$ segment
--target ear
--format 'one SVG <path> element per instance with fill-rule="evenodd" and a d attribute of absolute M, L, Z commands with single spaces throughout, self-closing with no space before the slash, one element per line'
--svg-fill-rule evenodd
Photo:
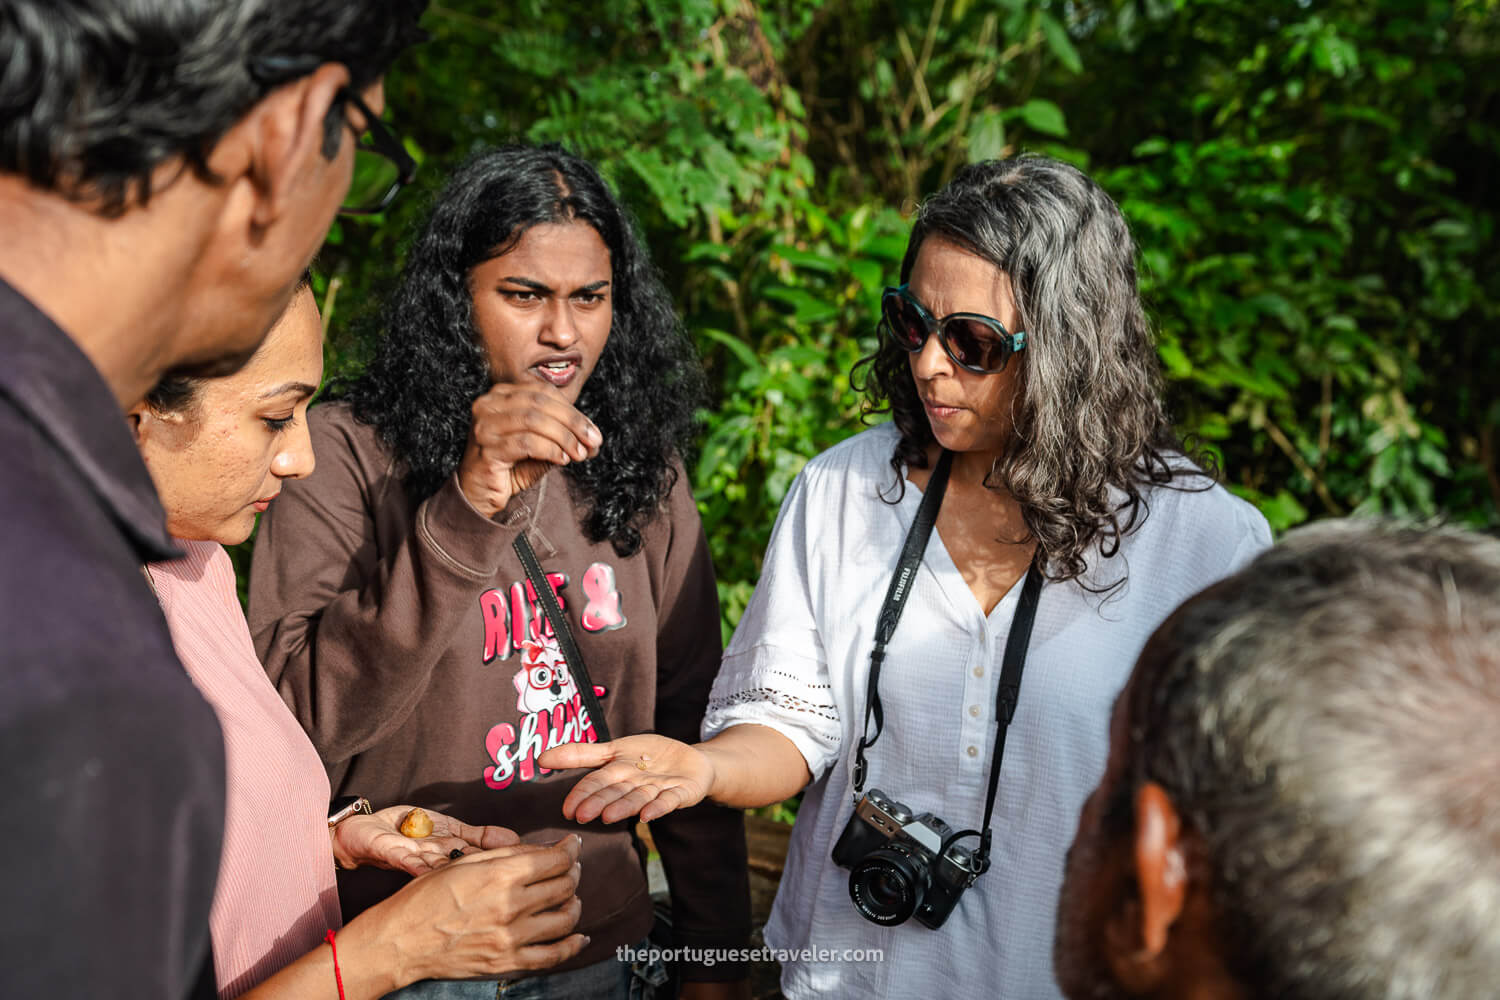
<path fill-rule="evenodd" d="M 149 407 L 142 401 L 126 412 L 126 420 L 132 434 L 133 439 L 138 448 L 143 444 L 147 433 L 145 424 L 149 414 Z"/>
<path fill-rule="evenodd" d="M 169 450 L 176 450 L 192 439 L 197 430 L 193 415 L 195 411 L 186 409 L 163 412 L 156 411 L 142 401 L 125 413 L 125 418 L 137 447 L 143 449 L 149 444 Z"/>
<path fill-rule="evenodd" d="M 1109 962 L 1117 980 L 1136 995 L 1152 993 L 1170 978 L 1169 932 L 1182 914 L 1187 896 L 1187 871 L 1179 817 L 1165 790 L 1152 781 L 1141 785 L 1135 796 L 1134 869 L 1137 894 L 1110 919 L 1106 932 Z"/>
<path fill-rule="evenodd" d="M 261 231 L 294 209 L 298 184 L 311 174 L 330 165 L 323 153 L 327 115 L 338 99 L 338 91 L 350 81 L 346 67 L 335 63 L 325 63 L 312 73 L 280 87 L 268 94 L 230 132 L 245 149 L 240 163 L 256 199 L 250 213 L 250 225 Z"/>
<path fill-rule="evenodd" d="M 1181 840 L 1181 822 L 1174 807 L 1162 786 L 1148 781 L 1137 792 L 1135 805 L 1137 821 L 1135 858 L 1143 912 L 1143 946 L 1154 955 L 1165 951 L 1169 929 L 1182 913 L 1187 889 L 1186 861 Z"/>

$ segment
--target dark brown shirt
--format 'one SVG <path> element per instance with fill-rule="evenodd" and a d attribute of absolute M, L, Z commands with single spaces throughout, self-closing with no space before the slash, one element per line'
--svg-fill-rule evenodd
<path fill-rule="evenodd" d="M 653 731 L 694 743 L 721 652 L 716 588 L 700 520 L 683 471 L 659 514 L 645 527 L 643 549 L 627 559 L 585 537 L 564 476 L 552 472 L 492 521 L 475 512 L 451 479 L 432 496 L 414 506 L 401 482 L 401 469 L 371 428 L 355 421 L 346 406 L 335 404 L 314 409 L 309 418 L 318 467 L 306 481 L 288 482 L 260 526 L 250 578 L 250 624 L 262 661 L 328 765 L 336 794 L 362 794 L 381 805 L 403 802 L 435 807 L 470 822 L 507 826 L 535 843 L 576 831 L 583 836 L 580 925 L 593 942 L 570 967 L 600 960 L 644 937 L 652 921 L 648 890 L 629 824 L 578 826 L 562 819 L 561 800 L 580 775 L 547 773 L 534 762 L 543 748 L 593 736 L 580 709 L 576 683 L 564 669 L 511 544 L 524 529 L 560 599 L 597 690 L 612 736 Z M 679 943 L 697 947 L 743 947 L 750 922 L 741 814 L 707 804 L 651 824 L 671 886 Z M 389 895 L 404 879 L 390 873 L 359 870 L 340 880 L 347 916 Z M 724 978 L 734 967 L 685 970 L 690 978 Z"/>

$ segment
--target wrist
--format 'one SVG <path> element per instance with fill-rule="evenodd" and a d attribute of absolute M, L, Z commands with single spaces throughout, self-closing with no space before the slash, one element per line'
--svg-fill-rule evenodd
<path fill-rule="evenodd" d="M 383 933 L 392 922 L 384 916 L 384 911 L 390 909 L 383 904 L 376 905 L 347 924 L 337 932 L 339 968 L 349 996 L 381 997 L 425 977 L 416 970 L 408 969 L 402 957 L 402 950 L 396 946 L 402 935 L 394 933 L 385 936 L 391 940 L 383 940 Z"/>
<path fill-rule="evenodd" d="M 469 509 L 479 516 L 487 520 L 492 520 L 504 511 L 510 498 L 498 498 L 492 490 L 479 490 L 467 485 L 462 477 L 458 476 L 456 483 L 459 495 Z M 497 505 L 496 500 L 502 500 Z"/>
<path fill-rule="evenodd" d="M 691 748 L 697 752 L 706 770 L 704 785 L 705 789 L 705 799 L 722 804 L 730 791 L 725 785 L 726 772 L 732 773 L 732 769 L 724 767 L 724 751 L 710 742 L 693 745 Z"/>
<path fill-rule="evenodd" d="M 343 842 L 340 833 L 340 827 L 330 827 L 329 832 L 331 849 L 337 870 L 352 870 L 359 867 L 359 861 L 350 851 Z"/>
<path fill-rule="evenodd" d="M 351 796 L 343 796 L 333 800 L 329 808 L 328 824 L 331 848 L 337 868 L 347 870 L 358 868 L 358 860 L 343 843 L 341 832 L 350 821 L 357 821 L 356 817 L 373 815 L 373 810 L 369 801 L 363 797 Z"/>

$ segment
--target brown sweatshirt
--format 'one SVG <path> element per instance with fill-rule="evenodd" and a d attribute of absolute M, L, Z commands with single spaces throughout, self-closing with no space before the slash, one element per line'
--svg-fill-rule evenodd
<path fill-rule="evenodd" d="M 543 748 L 595 736 L 511 543 L 524 529 L 561 602 L 592 679 L 612 737 L 651 731 L 694 742 L 721 652 L 716 587 L 702 526 L 683 470 L 659 514 L 645 527 L 643 548 L 628 559 L 586 537 L 566 480 L 554 471 L 491 521 L 472 509 L 451 477 L 435 494 L 414 506 L 401 481 L 402 469 L 371 428 L 356 421 L 345 404 L 328 404 L 309 413 L 317 470 L 305 480 L 289 481 L 260 524 L 250 578 L 249 625 L 267 672 L 320 751 L 336 794 L 363 794 L 379 806 L 402 802 L 437 808 L 469 822 L 510 827 L 529 842 L 546 842 L 575 831 L 583 837 L 580 930 L 593 940 L 565 969 L 596 962 L 645 937 L 652 923 L 651 903 L 629 823 L 576 825 L 563 819 L 560 803 L 581 773 L 550 773 L 534 763 Z M 745 848 L 741 813 L 706 804 L 650 824 L 670 884 L 677 944 L 701 948 L 744 948 L 749 926 Z M 347 918 L 387 896 L 407 879 L 396 873 L 361 868 L 339 878 Z M 741 971 L 723 963 L 682 969 L 688 979 L 728 979 Z"/>

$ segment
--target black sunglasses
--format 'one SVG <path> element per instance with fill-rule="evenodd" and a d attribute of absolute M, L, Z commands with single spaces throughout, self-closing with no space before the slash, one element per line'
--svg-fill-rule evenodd
<path fill-rule="evenodd" d="M 912 296 L 907 285 L 885 288 L 881 301 L 882 324 L 895 344 L 912 354 L 922 350 L 929 335 L 935 331 L 944 350 L 954 363 L 968 371 L 979 374 L 995 374 L 1003 371 L 1010 357 L 1025 347 L 1025 331 L 1008 332 L 998 320 L 981 314 L 959 312 L 937 319 Z"/>

